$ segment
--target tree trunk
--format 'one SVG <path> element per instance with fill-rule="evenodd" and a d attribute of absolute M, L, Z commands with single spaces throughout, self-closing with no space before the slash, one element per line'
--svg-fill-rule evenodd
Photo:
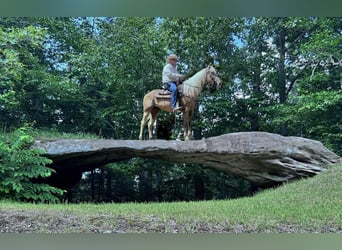
<path fill-rule="evenodd" d="M 113 198 L 112 182 L 112 174 L 110 170 L 107 170 L 106 173 L 106 198 L 104 198 L 108 201 L 113 201 L 114 196 Z"/>
<path fill-rule="evenodd" d="M 259 106 L 260 94 L 261 92 L 260 87 L 262 83 L 261 75 L 261 71 L 262 51 L 262 46 L 261 41 L 260 41 L 257 46 L 257 51 L 256 49 L 257 54 L 257 58 L 256 60 L 254 73 L 252 77 L 253 77 L 252 86 L 252 95 L 254 99 L 257 103 L 253 102 L 252 107 L 252 112 L 250 120 L 251 125 L 250 129 L 252 130 L 250 131 L 259 131 L 259 116 L 258 112 Z"/>
<path fill-rule="evenodd" d="M 204 200 L 205 196 L 205 188 L 203 180 L 201 175 L 199 174 L 195 174 L 193 178 L 194 178 L 195 190 L 195 200 Z"/>
<path fill-rule="evenodd" d="M 92 201 L 95 202 L 95 178 L 94 174 L 95 176 L 95 171 L 93 170 L 91 170 L 91 193 Z"/>
<path fill-rule="evenodd" d="M 286 52 L 285 41 L 285 30 L 284 28 L 280 28 L 278 40 L 279 64 L 278 62 L 278 82 L 279 100 L 280 104 L 285 104 L 287 100 L 286 91 L 286 83 L 285 62 L 285 56 Z M 282 122 L 280 125 L 280 134 L 284 136 L 287 135 L 287 126 L 286 122 Z"/>
<path fill-rule="evenodd" d="M 140 201 L 144 202 L 148 201 L 152 201 L 153 197 L 152 188 L 152 174 L 151 170 L 145 170 L 138 176 L 140 177 L 139 188 L 140 197 Z"/>

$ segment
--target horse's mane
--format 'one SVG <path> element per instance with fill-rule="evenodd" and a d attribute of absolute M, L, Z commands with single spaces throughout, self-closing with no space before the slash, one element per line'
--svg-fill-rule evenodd
<path fill-rule="evenodd" d="M 204 82 L 205 82 L 205 77 L 203 74 L 203 72 L 204 74 L 206 69 L 204 68 L 185 81 L 183 83 L 183 95 L 193 98 L 197 98 L 200 94 L 202 90 Z"/>

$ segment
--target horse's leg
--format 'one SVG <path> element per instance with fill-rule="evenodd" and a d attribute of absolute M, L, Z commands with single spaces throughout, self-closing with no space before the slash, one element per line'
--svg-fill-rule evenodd
<path fill-rule="evenodd" d="M 192 118 L 193 112 L 191 109 L 188 114 L 188 133 L 187 137 L 188 135 L 188 140 L 191 140 L 192 138 Z"/>
<path fill-rule="evenodd" d="M 143 133 L 144 127 L 149 117 L 150 113 L 150 111 L 144 111 L 143 117 L 141 121 L 140 131 L 139 136 L 139 140 L 142 140 L 143 138 Z"/>
<path fill-rule="evenodd" d="M 192 115 L 193 113 L 191 109 L 190 111 L 188 111 L 183 113 L 184 125 L 184 139 L 187 140 L 191 140 L 192 138 L 192 130 L 191 123 Z"/>
<path fill-rule="evenodd" d="M 190 140 L 189 135 L 188 137 L 189 125 L 189 112 L 183 112 L 183 116 L 184 130 L 184 139 L 185 141 Z"/>
<path fill-rule="evenodd" d="M 151 113 L 151 117 L 148 124 L 149 137 L 150 141 L 153 137 L 153 133 L 152 132 L 153 128 L 153 124 L 154 124 L 158 113 L 159 113 L 160 110 L 157 108 L 153 108 L 150 113 Z"/>

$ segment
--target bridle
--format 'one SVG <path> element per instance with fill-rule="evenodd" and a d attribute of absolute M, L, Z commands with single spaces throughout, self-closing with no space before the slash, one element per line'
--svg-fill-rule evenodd
<path fill-rule="evenodd" d="M 207 70 L 206 75 L 206 79 L 205 77 L 206 83 L 206 84 L 213 85 L 213 83 L 216 88 L 217 88 L 218 83 L 217 82 L 215 76 L 213 76 L 213 74 L 210 70 L 210 66 Z M 209 76 L 209 77 L 211 81 L 212 82 L 207 81 L 207 76 Z"/>
<path fill-rule="evenodd" d="M 217 81 L 218 76 L 217 78 L 216 72 L 212 72 L 211 69 L 211 64 L 209 64 L 209 65 L 205 70 L 205 75 L 203 83 L 202 81 L 202 86 L 194 86 L 190 84 L 187 84 L 188 87 L 195 88 L 200 89 L 198 88 L 203 88 L 204 86 L 209 85 L 209 88 L 213 88 L 217 89 L 219 85 Z M 192 103 L 192 101 L 197 101 L 198 98 L 194 98 L 190 96 L 188 96 L 183 93 L 182 94 L 183 96 L 190 99 Z M 208 82 L 208 78 L 209 76 L 210 80 Z"/>

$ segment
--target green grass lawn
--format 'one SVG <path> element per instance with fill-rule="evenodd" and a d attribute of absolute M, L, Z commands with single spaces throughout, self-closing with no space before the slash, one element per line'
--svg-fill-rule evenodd
<path fill-rule="evenodd" d="M 0 213 L 4 211 L 10 211 L 22 214 L 28 213 L 37 220 L 46 218 L 50 218 L 46 224 L 59 222 L 63 223 L 62 219 L 73 218 L 81 224 L 77 226 L 66 226 L 62 232 L 85 232 L 93 230 L 113 232 L 342 232 L 342 164 L 331 167 L 325 172 L 314 177 L 286 184 L 278 188 L 266 190 L 252 197 L 229 200 L 219 200 L 195 202 L 155 203 L 99 204 L 36 204 L 14 203 L 4 201 L 0 202 Z M 44 228 L 40 231 L 50 231 Z"/>

